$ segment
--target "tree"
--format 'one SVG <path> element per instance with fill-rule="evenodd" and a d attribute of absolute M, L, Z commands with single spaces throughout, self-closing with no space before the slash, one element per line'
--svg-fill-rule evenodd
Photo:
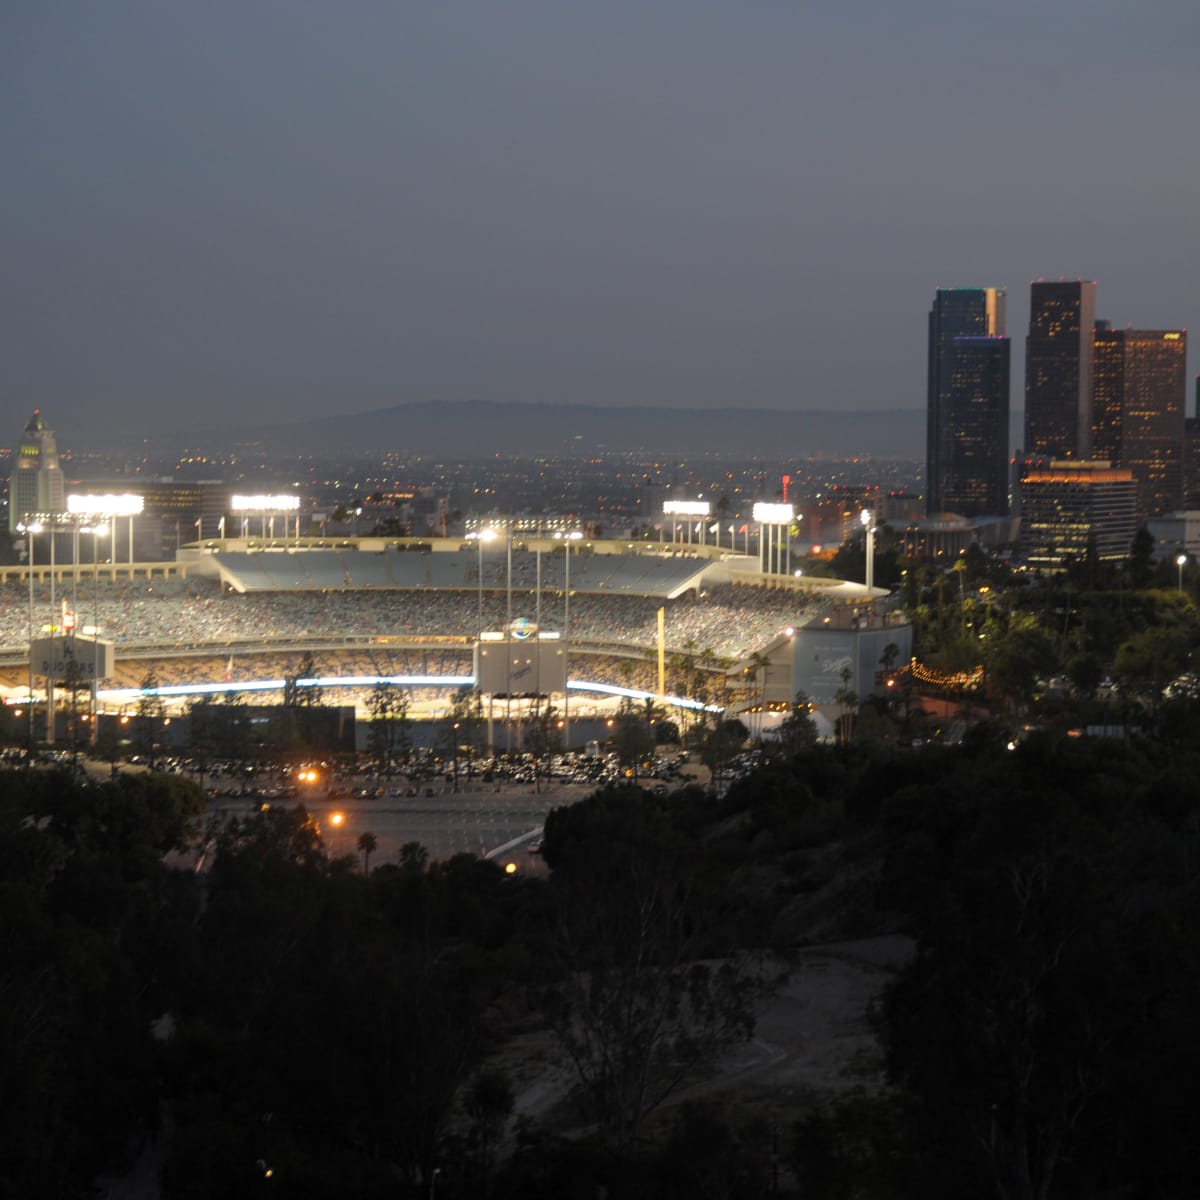
<path fill-rule="evenodd" d="M 110 777 L 115 779 L 119 772 L 118 765 L 121 755 L 121 750 L 118 732 L 119 727 L 116 721 L 112 719 L 108 719 L 98 724 L 97 735 L 95 750 L 99 757 L 110 764 Z"/>
<path fill-rule="evenodd" d="M 654 751 L 654 744 L 651 732 L 644 719 L 631 698 L 627 697 L 621 701 L 614 740 L 619 763 L 634 780 L 638 779 L 641 762 Z"/>
<path fill-rule="evenodd" d="M 879 660 L 885 674 L 890 675 L 893 670 L 900 653 L 899 646 L 894 642 L 889 642 L 884 648 Z"/>
<path fill-rule="evenodd" d="M 748 665 L 745 670 L 751 677 L 756 699 L 754 703 L 754 709 L 756 713 L 755 726 L 755 735 L 760 741 L 762 736 L 764 711 L 766 706 L 766 683 L 767 671 L 770 665 L 769 657 L 756 650 L 749 656 Z"/>
<path fill-rule="evenodd" d="M 749 732 L 743 722 L 737 719 L 722 719 L 705 736 L 701 751 L 701 760 L 709 768 L 712 775 L 714 787 L 719 788 L 725 768 L 735 755 L 742 750 L 749 738 Z"/>
<path fill-rule="evenodd" d="M 1153 574 L 1154 552 L 1155 546 L 1154 537 L 1144 525 L 1138 529 L 1131 546 L 1128 562 L 1128 572 L 1134 588 L 1147 587 Z"/>
<path fill-rule="evenodd" d="M 321 703 L 322 689 L 313 683 L 300 687 L 300 680 L 314 680 L 317 676 L 317 668 L 311 651 L 306 649 L 291 673 L 284 675 L 284 706 L 315 706 Z"/>
<path fill-rule="evenodd" d="M 813 718 L 814 705 L 810 702 L 803 691 L 798 691 L 795 696 L 790 710 L 787 716 L 781 723 L 778 730 L 778 745 L 781 752 L 788 755 L 796 755 L 804 752 L 816 744 L 818 731 Z"/>
<path fill-rule="evenodd" d="M 363 856 L 363 873 L 365 877 L 368 873 L 370 855 L 376 851 L 378 844 L 377 837 L 371 832 L 365 831 L 357 838 L 357 846 L 359 851 Z"/>
<path fill-rule="evenodd" d="M 839 744 L 846 745 L 850 740 L 853 733 L 854 719 L 858 704 L 858 694 L 849 686 L 852 674 L 849 668 L 843 668 L 840 674 L 842 685 L 835 694 L 835 701 L 839 707 L 837 722 Z"/>
<path fill-rule="evenodd" d="M 476 1181 L 475 1195 L 487 1195 L 495 1158 L 496 1146 L 515 1107 L 515 1099 L 508 1076 L 502 1070 L 490 1069 L 479 1072 L 468 1087 L 463 1106 L 472 1123 L 468 1140 Z"/>
<path fill-rule="evenodd" d="M 1138 697 L 1146 707 L 1153 711 L 1161 704 L 1163 689 L 1185 669 L 1192 646 L 1191 632 L 1162 627 L 1154 627 L 1138 633 L 1120 646 L 1114 662 L 1114 672 L 1122 687 L 1122 693 Z"/>
<path fill-rule="evenodd" d="M 5 1136 L 0 1141 L 0 1195 L 36 1198 L 94 1195 L 96 1175 L 123 1159 L 153 1107 L 157 1073 L 149 1023 L 162 1012 L 163 986 L 190 954 L 202 888 L 191 872 L 168 868 L 162 857 L 186 839 L 203 802 L 185 779 L 147 774 L 86 786 L 65 772 L 31 771 L 0 774 L 0 919 L 5 935 L 0 977 L 0 1092 L 5 1102 Z"/>
<path fill-rule="evenodd" d="M 66 658 L 65 670 L 61 683 L 63 689 L 69 693 L 70 699 L 69 725 L 72 769 L 78 771 L 79 723 L 79 692 L 90 687 L 85 675 L 82 665 L 74 654 L 72 641 L 68 639 L 62 652 Z"/>
<path fill-rule="evenodd" d="M 386 681 L 379 681 L 367 693 L 366 703 L 371 719 L 367 740 L 368 750 L 376 760 L 379 771 L 390 771 L 397 755 L 407 761 L 411 748 L 411 737 L 409 712 L 410 698 L 407 692 Z"/>
<path fill-rule="evenodd" d="M 602 791 L 581 804 L 553 811 L 546 819 L 543 853 L 553 868 L 558 917 L 556 944 L 563 969 L 551 997 L 551 1020 L 575 1068 L 602 1136 L 619 1147 L 632 1145 L 646 1116 L 671 1095 L 691 1071 L 729 1042 L 749 1037 L 754 1027 L 754 1003 L 764 984 L 754 964 L 732 952 L 710 963 L 719 946 L 707 939 L 725 886 L 722 868 L 672 820 L 672 804 L 696 805 L 695 795 L 673 798 L 649 796 L 640 788 L 626 786 Z"/>
<path fill-rule="evenodd" d="M 986 687 L 991 698 L 1008 706 L 1020 714 L 1032 698 L 1036 679 L 1052 670 L 1058 660 L 1053 639 L 1030 613 L 1013 613 L 1010 618 L 1008 630 L 986 640 L 984 644 L 984 659 Z"/>
<path fill-rule="evenodd" d="M 559 752 L 562 739 L 558 711 L 549 701 L 549 697 L 538 696 L 531 716 L 528 735 L 528 749 L 534 757 L 534 776 L 535 790 L 540 790 L 543 760 Z"/>
<path fill-rule="evenodd" d="M 1168 1143 L 1192 1136 L 1162 1119 L 1162 1113 L 1194 1111 L 1200 1055 L 1192 1001 L 1200 974 L 1195 942 L 1200 913 L 1195 898 L 1197 831 L 1195 789 L 1179 794 L 1177 765 L 1155 747 L 1035 734 L 1010 752 L 999 739 L 940 759 L 937 779 L 898 791 L 883 812 L 892 840 L 889 894 L 908 911 L 919 948 L 884 997 L 881 1030 L 891 1082 L 899 1091 L 919 1178 L 904 1194 L 1045 1200 L 1048 1196 L 1195 1195 L 1199 1169 L 1189 1150 L 1179 1158 Z M 1188 751 L 1186 773 L 1196 770 L 1196 756 Z"/>
<path fill-rule="evenodd" d="M 205 695 L 190 702 L 188 706 L 189 730 L 189 751 L 198 779 L 199 786 L 203 790 L 205 778 L 209 772 L 216 747 L 214 723 L 214 706 L 210 695 Z"/>

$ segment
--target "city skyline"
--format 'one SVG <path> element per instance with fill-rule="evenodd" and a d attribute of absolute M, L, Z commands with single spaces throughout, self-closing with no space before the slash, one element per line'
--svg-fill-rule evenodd
<path fill-rule="evenodd" d="M 1008 288 L 1010 329 L 1025 328 L 1028 279 L 1097 279 L 1114 324 L 1174 330 L 1195 324 L 1199 307 L 1177 245 L 1200 196 L 1200 167 L 1186 152 L 1200 91 L 1190 52 L 1200 34 L 1200 12 L 1163 2 L 1163 20 L 1130 20 L 1127 6 L 1081 2 L 966 13 L 937 2 L 811 10 L 781 6 L 700 11 L 680 1 L 574 9 L 548 2 L 399 8 L 211 4 L 169 11 L 131 2 L 100 6 L 9 5 L 0 42 L 0 129 L 10 153 L 0 389 L 15 414 L 53 410 L 59 430 L 161 433 L 370 411 L 399 404 L 472 400 L 803 411 L 923 410 L 926 366 L 921 331 L 929 292 L 967 279 Z M 1122 145 L 1122 171 L 1110 170 L 1113 144 Z"/>

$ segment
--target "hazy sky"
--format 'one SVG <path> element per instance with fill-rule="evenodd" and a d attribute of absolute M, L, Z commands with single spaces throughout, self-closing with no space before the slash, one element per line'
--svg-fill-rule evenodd
<path fill-rule="evenodd" d="M 166 430 L 357 411 L 396 403 L 464 399 L 820 409 L 924 407 L 926 316 L 937 285 L 1007 286 L 1014 380 L 1021 381 L 1030 279 L 1096 278 L 1099 313 L 1119 325 L 1200 327 L 1196 284 L 1200 205 L 1200 5 L 1194 0 L 726 0 L 5 0 L 0 6 L 0 211 L 0 394 L 9 431 L 40 405 L 65 442 L 93 427 Z"/>

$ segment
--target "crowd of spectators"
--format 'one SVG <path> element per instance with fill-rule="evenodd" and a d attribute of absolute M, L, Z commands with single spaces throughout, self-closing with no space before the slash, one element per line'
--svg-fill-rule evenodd
<path fill-rule="evenodd" d="M 513 589 L 510 609 L 507 590 L 448 589 L 301 591 L 238 594 L 222 591 L 216 581 L 192 579 L 86 581 L 77 589 L 57 589 L 52 603 L 48 582 L 35 585 L 32 608 L 34 634 L 60 622 L 63 598 L 74 608 L 77 628 L 93 627 L 117 644 L 118 658 L 126 647 L 175 647 L 191 650 L 237 648 L 310 639 L 340 644 L 384 638 L 408 640 L 442 637 L 473 641 L 478 631 L 502 630 L 510 617 L 538 618 L 536 592 L 524 587 Z M 670 602 L 637 595 L 572 592 L 570 607 L 570 642 L 581 650 L 587 647 L 624 646 L 645 651 L 657 645 L 657 609 L 664 606 L 667 653 L 708 653 L 712 658 L 737 660 L 762 647 L 787 626 L 803 620 L 818 602 L 798 593 L 721 584 Z M 0 587 L 0 653 L 24 653 L 30 632 L 30 598 L 25 584 L 10 582 Z M 562 592 L 542 591 L 540 621 L 546 630 L 562 630 L 564 609 Z"/>

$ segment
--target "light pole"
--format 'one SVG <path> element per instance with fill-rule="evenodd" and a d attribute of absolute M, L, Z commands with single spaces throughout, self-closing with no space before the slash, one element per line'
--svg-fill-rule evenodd
<path fill-rule="evenodd" d="M 564 660 L 563 746 L 564 752 L 569 744 L 569 689 L 570 605 L 570 553 L 572 541 L 582 540 L 583 533 L 577 530 L 555 535 L 564 539 L 565 551 L 564 599 L 563 654 Z"/>
<path fill-rule="evenodd" d="M 340 811 L 335 811 L 330 814 L 329 820 L 335 831 L 335 835 L 333 841 L 333 847 L 336 855 L 341 850 L 343 828 L 345 821 L 345 814 Z"/>
<path fill-rule="evenodd" d="M 511 695 L 512 677 L 511 647 L 512 627 L 512 570 L 513 526 L 511 516 L 507 522 L 506 535 L 506 614 L 505 637 L 506 678 L 505 735 L 505 754 L 511 761 L 512 739 L 512 699 Z"/>
<path fill-rule="evenodd" d="M 1178 572 L 1178 576 L 1177 591 L 1182 592 L 1183 570 L 1187 562 L 1187 555 L 1182 553 L 1177 556 L 1176 561 Z"/>
<path fill-rule="evenodd" d="M 481 640 L 483 629 L 483 554 L 484 544 L 494 541 L 497 536 L 496 532 L 492 527 L 467 535 L 477 542 L 478 558 L 477 587 L 478 607 L 477 632 L 477 640 Z"/>
<path fill-rule="evenodd" d="M 109 529 L 108 525 L 101 522 L 90 527 L 93 537 L 93 582 L 92 613 L 93 665 L 96 661 L 96 644 L 99 638 L 98 609 L 98 546 L 100 538 L 108 535 Z M 94 743 L 98 735 L 98 715 L 97 692 L 99 680 L 93 670 L 91 685 L 91 703 L 92 739 Z"/>
<path fill-rule="evenodd" d="M 29 585 L 29 605 L 28 618 L 29 640 L 29 672 L 28 679 L 29 705 L 29 753 L 32 757 L 35 738 L 34 672 L 33 659 L 34 619 L 34 534 L 41 532 L 42 527 L 39 521 L 29 521 L 30 514 L 25 514 L 25 522 L 18 527 L 26 532 L 28 539 L 27 565 Z"/>
<path fill-rule="evenodd" d="M 873 512 L 869 509 L 864 508 L 860 514 L 860 519 L 864 528 L 865 544 L 865 585 L 868 591 L 868 603 L 871 599 L 870 594 L 873 588 L 874 566 L 874 543 Z"/>

